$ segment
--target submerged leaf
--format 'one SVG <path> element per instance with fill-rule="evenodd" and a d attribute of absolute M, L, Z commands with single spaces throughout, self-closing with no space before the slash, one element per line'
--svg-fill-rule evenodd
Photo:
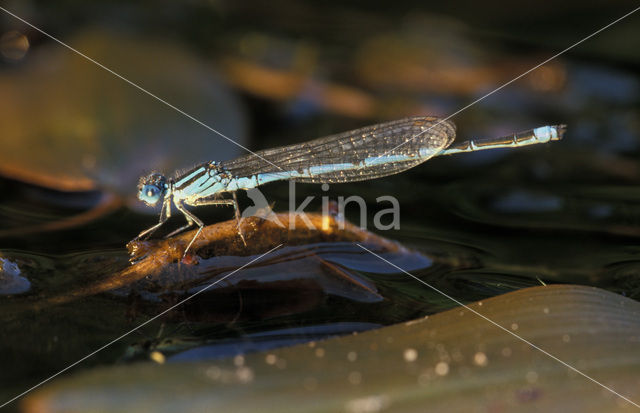
<path fill-rule="evenodd" d="M 0 120 L 3 130 L 0 140 L 0 175 L 61 190 L 74 191 L 108 187 L 122 194 L 133 194 L 138 177 L 154 168 L 164 168 L 166 173 L 211 159 L 223 160 L 238 154 L 240 150 L 220 136 L 187 118 L 135 87 L 56 43 L 52 43 L 32 50 L 18 70 L 0 72 Z M 245 140 L 245 121 L 238 101 L 217 78 L 213 68 L 178 44 L 103 31 L 92 30 L 64 41 L 127 79 L 240 143 Z"/>
<path fill-rule="evenodd" d="M 28 397 L 23 406 L 27 412 L 45 411 L 54 412 L 160 410 L 199 411 L 203 409 L 240 412 L 259 411 L 289 412 L 298 411 L 333 411 L 364 412 L 393 410 L 405 412 L 494 411 L 586 411 L 593 412 L 627 410 L 632 405 L 616 395 L 467 309 L 457 308 L 427 318 L 354 335 L 211 362 L 107 367 L 81 373 L 58 381 Z M 558 285 L 524 289 L 470 305 L 473 310 L 635 402 L 639 401 L 640 353 L 636 350 L 640 337 L 640 304 L 624 297 L 592 287 Z"/>

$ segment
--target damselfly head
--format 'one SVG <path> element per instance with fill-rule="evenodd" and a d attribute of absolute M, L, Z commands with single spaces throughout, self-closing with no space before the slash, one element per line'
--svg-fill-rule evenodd
<path fill-rule="evenodd" d="M 166 183 L 166 178 L 161 174 L 157 173 L 153 173 L 140 179 L 138 186 L 138 198 L 150 206 L 154 206 L 163 198 L 167 188 Z"/>

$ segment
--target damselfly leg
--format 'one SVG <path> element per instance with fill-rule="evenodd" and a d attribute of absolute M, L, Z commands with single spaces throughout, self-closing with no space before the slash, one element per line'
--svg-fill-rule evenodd
<path fill-rule="evenodd" d="M 170 199 L 164 202 L 161 211 L 160 215 L 159 222 L 153 226 L 141 232 L 133 241 L 135 241 L 143 239 L 150 235 L 163 225 L 171 216 Z"/>
<path fill-rule="evenodd" d="M 183 254 L 183 259 L 187 253 L 191 246 L 200 234 L 204 226 L 204 223 L 192 213 L 186 209 L 182 201 L 177 201 L 179 202 L 175 202 L 176 208 L 181 212 L 182 212 L 188 222 L 187 227 L 189 227 L 195 223 L 199 227 L 196 233 L 188 245 Z"/>
<path fill-rule="evenodd" d="M 235 191 L 232 193 L 233 199 L 199 199 L 194 202 L 194 206 L 209 205 L 230 205 L 234 207 L 234 212 L 236 220 L 237 227 L 237 231 L 244 245 L 247 246 L 245 238 L 241 228 L 241 224 L 242 218 L 240 213 L 239 206 L 237 199 L 237 195 Z"/>

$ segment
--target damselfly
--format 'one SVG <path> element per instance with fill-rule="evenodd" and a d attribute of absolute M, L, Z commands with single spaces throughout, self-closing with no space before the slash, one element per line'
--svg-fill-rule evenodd
<path fill-rule="evenodd" d="M 172 236 L 194 225 L 200 227 L 185 250 L 185 255 L 205 225 L 186 206 L 217 205 L 229 205 L 234 207 L 239 229 L 240 216 L 236 194 L 237 190 L 247 190 L 273 181 L 288 180 L 310 183 L 340 183 L 367 180 L 394 174 L 407 170 L 435 156 L 497 148 L 516 147 L 548 142 L 561 139 L 565 130 L 565 125 L 541 127 L 505 137 L 464 141 L 453 145 L 456 132 L 452 122 L 434 117 L 412 117 L 390 122 L 378 124 L 293 145 L 259 151 L 236 159 L 219 163 L 214 161 L 201 164 L 170 179 L 156 172 L 140 179 L 138 190 L 138 198 L 151 206 L 163 202 L 159 222 L 139 234 L 138 239 L 149 235 L 163 225 L 171 215 L 171 202 L 185 216 L 187 224 L 166 236 Z M 239 234 L 244 243 L 244 238 L 240 229 Z M 232 198 L 224 198 L 230 194 Z"/>

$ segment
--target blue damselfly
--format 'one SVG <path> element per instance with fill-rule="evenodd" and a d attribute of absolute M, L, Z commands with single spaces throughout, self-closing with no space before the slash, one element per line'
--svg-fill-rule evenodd
<path fill-rule="evenodd" d="M 214 161 L 201 164 L 170 179 L 156 172 L 140 179 L 138 189 L 138 198 L 151 206 L 163 202 L 159 222 L 139 234 L 138 239 L 149 235 L 160 227 L 171 216 L 171 202 L 186 217 L 187 224 L 166 236 L 170 237 L 194 225 L 200 228 L 185 250 L 185 254 L 204 227 L 204 223 L 185 207 L 190 206 L 213 205 L 233 205 L 239 229 L 240 216 L 236 194 L 237 190 L 248 190 L 273 181 L 288 180 L 310 183 L 339 183 L 368 180 L 398 173 L 418 165 L 435 156 L 445 155 L 489 149 L 526 146 L 561 139 L 565 130 L 565 125 L 545 126 L 504 137 L 464 141 L 454 144 L 455 126 L 452 122 L 434 117 L 412 117 L 378 124 L 293 145 L 259 151 L 236 159 L 219 163 Z M 244 243 L 244 238 L 240 229 L 239 234 Z M 232 198 L 223 198 L 230 193 Z"/>

